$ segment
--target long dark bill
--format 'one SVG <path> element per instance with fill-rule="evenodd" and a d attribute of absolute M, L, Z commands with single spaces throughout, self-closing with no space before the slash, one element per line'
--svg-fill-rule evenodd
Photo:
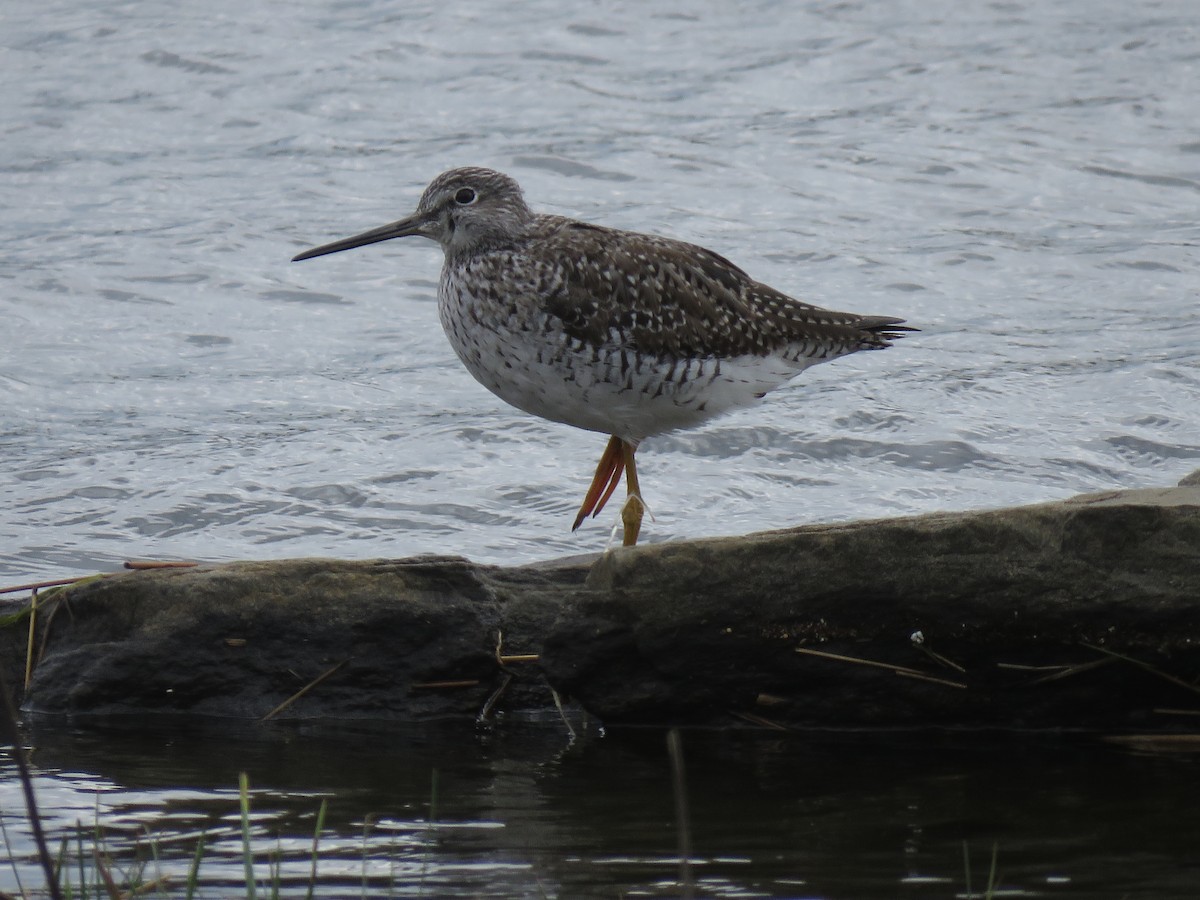
<path fill-rule="evenodd" d="M 422 220 L 416 216 L 410 217 L 373 229 L 354 236 L 309 249 L 293 257 L 292 261 L 299 261 L 355 248 L 396 238 L 421 234 Z"/>

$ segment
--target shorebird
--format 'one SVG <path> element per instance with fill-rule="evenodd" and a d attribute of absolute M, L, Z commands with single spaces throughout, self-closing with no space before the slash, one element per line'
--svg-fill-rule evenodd
<path fill-rule="evenodd" d="M 405 236 L 421 236 L 439 243 L 445 254 L 438 295 L 439 318 L 457 356 L 477 380 L 506 402 L 530 414 L 610 436 L 572 529 L 601 511 L 625 474 L 628 494 L 621 512 L 624 545 L 636 544 L 644 511 L 635 462 L 636 448 L 645 438 L 698 425 L 728 411 L 751 405 L 810 366 L 861 350 L 883 349 L 910 330 L 901 318 L 830 311 L 792 298 L 758 281 L 717 253 L 694 244 L 531 211 L 516 180 L 490 169 L 470 167 L 446 171 L 429 183 L 411 216 L 298 254 L 298 261 Z"/>

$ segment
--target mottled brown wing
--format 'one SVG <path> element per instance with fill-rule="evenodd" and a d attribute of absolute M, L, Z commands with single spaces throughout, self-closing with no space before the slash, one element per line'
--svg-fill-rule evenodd
<path fill-rule="evenodd" d="M 555 236 L 563 245 L 560 260 L 566 280 L 548 299 L 547 310 L 560 319 L 569 336 L 596 346 L 614 341 L 642 354 L 666 358 L 760 356 L 774 353 L 826 358 L 860 350 L 886 347 L 905 330 L 900 319 L 835 312 L 798 301 L 756 281 L 722 256 L 693 244 L 560 219 Z"/>

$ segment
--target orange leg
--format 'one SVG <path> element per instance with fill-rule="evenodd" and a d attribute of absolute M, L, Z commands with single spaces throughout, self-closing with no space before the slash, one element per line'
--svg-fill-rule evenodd
<path fill-rule="evenodd" d="M 625 461 L 622 451 L 623 442 L 617 436 L 612 436 L 599 462 L 591 484 L 572 527 L 573 531 L 577 529 L 585 518 L 589 515 L 595 516 L 601 511 L 618 484 L 624 469 Z"/>
<path fill-rule="evenodd" d="M 645 506 L 641 497 L 635 462 L 636 445 L 622 442 L 622 448 L 627 487 L 627 499 L 620 512 L 624 528 L 623 546 L 635 546 L 639 534 Z"/>
<path fill-rule="evenodd" d="M 639 534 L 644 508 L 640 495 L 635 462 L 636 445 L 624 441 L 616 436 L 612 436 L 598 464 L 593 479 L 571 530 L 576 530 L 586 517 L 598 515 L 619 484 L 622 474 L 626 474 L 628 495 L 621 514 L 624 531 L 623 545 L 628 546 L 635 545 Z"/>

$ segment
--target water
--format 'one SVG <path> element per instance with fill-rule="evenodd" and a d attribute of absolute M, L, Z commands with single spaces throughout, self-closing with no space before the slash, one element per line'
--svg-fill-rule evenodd
<path fill-rule="evenodd" d="M 652 541 L 833 520 L 1034 502 L 1084 491 L 1169 484 L 1200 465 L 1200 325 L 1195 298 L 1200 180 L 1196 43 L 1200 14 L 1193 3 L 873 3 L 632 4 L 584 9 L 558 3 L 235 2 L 104 5 L 52 0 L 5 11 L 0 302 L 6 337 L 1 346 L 0 583 L 113 569 L 125 558 L 370 557 L 453 551 L 484 561 L 522 561 L 602 548 L 616 512 L 573 535 L 567 530 L 605 439 L 529 418 L 502 405 L 461 370 L 439 329 L 434 297 L 441 252 L 415 239 L 294 265 L 296 251 L 406 214 L 429 179 L 451 165 L 488 164 L 516 175 L 536 208 L 700 241 L 767 282 L 824 306 L 904 316 L 924 331 L 890 350 L 819 366 L 760 406 L 694 431 L 649 441 L 641 454 Z"/>
<path fill-rule="evenodd" d="M 659 732 L 589 733 L 572 744 L 560 723 L 522 723 L 478 736 L 467 726 L 402 731 L 161 729 L 137 734 L 37 726 L 30 735 L 47 825 L 53 834 L 73 834 L 77 819 L 86 827 L 85 849 L 99 819 L 108 855 L 125 867 L 140 843 L 146 878 L 169 875 L 181 886 L 201 833 L 208 848 L 200 869 L 203 897 L 245 896 L 237 780 L 239 768 L 250 778 L 254 850 L 261 895 L 277 856 L 284 896 L 304 896 L 310 877 L 312 836 L 322 797 L 328 801 L 318 868 L 318 896 L 528 897 L 597 898 L 679 896 L 678 833 L 665 741 Z M 1194 897 L 1200 880 L 1200 812 L 1194 802 L 1200 783 L 1197 759 L 1141 756 L 1087 739 L 815 734 L 786 736 L 686 732 L 683 737 L 693 868 L 698 897 L 953 898 L 967 895 L 966 846 L 974 895 L 982 896 L 995 847 L 998 896 L 1165 900 Z M 23 841 L 19 862 L 26 887 L 40 883 L 20 818 L 21 802 L 11 778 L 0 783 L 0 810 L 10 834 Z M 0 866 L 0 890 L 14 889 L 12 870 Z"/>
<path fill-rule="evenodd" d="M 1200 185 L 1200 13 L 1193 2 L 762 2 L 577 6 L 559 3 L 240 2 L 103 4 L 53 0 L 8 6 L 2 16 L 0 231 L 0 585 L 116 569 L 125 558 L 396 557 L 430 551 L 508 563 L 601 549 L 616 515 L 567 531 L 604 440 L 507 410 L 460 369 L 438 327 L 434 298 L 440 255 L 433 245 L 401 241 L 293 266 L 297 250 L 398 218 L 435 174 L 454 165 L 491 165 L 518 177 L 536 208 L 705 243 L 776 287 L 828 307 L 904 316 L 923 330 L 892 349 L 817 367 L 761 405 L 695 431 L 648 441 L 639 455 L 654 541 L 846 519 L 1028 503 L 1091 490 L 1167 485 L 1200 466 L 1200 322 L 1196 302 Z M 142 828 L 179 834 L 184 857 L 200 825 L 231 827 L 237 768 L 250 770 L 265 848 L 276 831 L 303 844 L 320 796 L 332 793 L 329 845 L 342 861 L 341 885 L 358 885 L 366 842 L 372 885 L 396 882 L 432 895 L 605 896 L 670 893 L 675 835 L 660 739 L 598 741 L 565 751 L 559 737 L 409 735 L 376 748 L 302 733 L 270 740 L 57 733 L 37 730 L 39 780 L 55 826 L 91 820 L 98 804 L 123 842 Z M 729 896 L 950 897 L 962 892 L 961 840 L 969 840 L 978 887 L 994 840 L 1008 884 L 1037 896 L 1171 897 L 1200 880 L 1193 857 L 1195 766 L 1075 747 L 969 742 L 957 751 L 927 744 L 767 742 L 710 736 L 688 741 L 704 891 Z M 430 771 L 443 770 L 442 828 L 427 828 Z M 236 839 L 222 831 L 219 848 L 232 879 L 241 868 Z M 14 783 L 0 772 L 4 817 L 15 828 Z"/>

